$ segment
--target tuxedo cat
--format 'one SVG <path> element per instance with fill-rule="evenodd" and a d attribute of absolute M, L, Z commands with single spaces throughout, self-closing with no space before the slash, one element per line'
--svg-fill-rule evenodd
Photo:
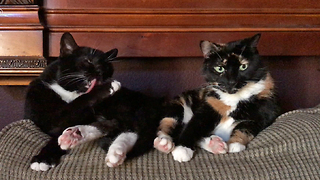
<path fill-rule="evenodd" d="M 30 83 L 26 98 L 25 109 L 25 118 L 30 119 L 44 132 L 51 136 L 51 140 L 47 144 L 31 161 L 31 169 L 39 171 L 46 171 L 59 163 L 60 157 L 77 144 L 90 140 L 100 138 L 99 143 L 101 147 L 108 153 L 106 159 L 108 165 L 112 167 L 119 165 L 123 162 L 126 157 L 132 157 L 140 155 L 153 148 L 153 140 L 156 136 L 157 127 L 161 119 L 160 115 L 161 109 L 162 99 L 148 97 L 140 93 L 129 90 L 125 88 L 120 88 L 120 83 L 110 79 L 113 74 L 114 69 L 110 61 L 117 57 L 117 49 L 111 50 L 105 53 L 99 50 L 86 47 L 79 47 L 73 38 L 70 33 L 64 33 L 61 38 L 60 47 L 60 54 L 59 58 L 48 66 L 39 77 Z M 58 138 L 64 131 L 64 136 L 69 134 L 72 141 L 68 141 L 68 137 L 60 138 L 58 143 Z M 68 128 L 72 126 L 76 127 Z"/>
<path fill-rule="evenodd" d="M 274 83 L 269 73 L 260 60 L 257 49 L 257 45 L 260 38 L 260 33 L 255 36 L 237 41 L 230 42 L 226 44 L 218 44 L 207 41 L 203 41 L 199 44 L 204 55 L 203 72 L 206 81 L 206 85 L 198 89 L 187 91 L 183 93 L 172 101 L 167 110 L 166 117 L 161 120 L 158 133 L 158 137 L 154 140 L 154 147 L 160 151 L 167 153 L 171 152 L 175 160 L 181 162 L 189 161 L 193 156 L 194 151 L 197 146 L 215 154 L 230 152 L 239 152 L 245 150 L 247 144 L 261 131 L 272 123 L 279 114 L 279 108 L 277 104 L 274 92 Z"/>

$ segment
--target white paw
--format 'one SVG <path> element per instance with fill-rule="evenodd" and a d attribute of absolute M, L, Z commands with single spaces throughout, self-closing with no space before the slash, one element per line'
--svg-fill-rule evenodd
<path fill-rule="evenodd" d="M 111 82 L 112 89 L 110 89 L 110 94 L 112 94 L 120 89 L 121 85 L 121 83 L 115 80 L 113 80 L 112 84 Z"/>
<path fill-rule="evenodd" d="M 110 147 L 106 157 L 105 160 L 108 167 L 115 167 L 121 165 L 124 161 L 126 157 L 126 152 L 122 150 L 124 149 L 118 148 L 114 148 Z"/>
<path fill-rule="evenodd" d="M 246 146 L 240 143 L 237 142 L 229 144 L 229 153 L 233 153 L 240 152 L 246 149 Z"/>
<path fill-rule="evenodd" d="M 173 150 L 174 146 L 174 142 L 173 144 L 172 140 L 170 136 L 162 136 L 164 137 L 159 137 L 155 138 L 154 143 L 154 147 L 158 150 L 165 153 L 169 153 Z"/>
<path fill-rule="evenodd" d="M 172 153 L 174 160 L 178 161 L 179 162 L 185 162 L 190 161 L 193 156 L 194 151 L 191 149 L 187 147 L 179 146 L 177 146 L 172 152 Z"/>
<path fill-rule="evenodd" d="M 55 166 L 49 165 L 45 163 L 44 163 L 35 162 L 31 164 L 30 167 L 32 169 L 36 171 L 46 171 Z"/>

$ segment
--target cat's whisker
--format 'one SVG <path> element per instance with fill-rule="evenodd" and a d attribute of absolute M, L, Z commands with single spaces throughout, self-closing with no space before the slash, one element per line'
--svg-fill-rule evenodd
<path fill-rule="evenodd" d="M 97 49 L 93 49 L 92 53 L 90 54 L 94 55 L 95 54 Z"/>
<path fill-rule="evenodd" d="M 71 85 L 82 81 L 86 81 L 86 79 L 80 78 L 76 78 L 78 79 L 73 79 L 67 82 L 65 85 Z"/>
<path fill-rule="evenodd" d="M 67 75 L 69 76 L 64 76 L 58 79 L 58 81 L 62 81 L 70 79 L 79 78 L 83 78 L 83 79 L 86 77 L 82 76 L 77 76 Z"/>
<path fill-rule="evenodd" d="M 66 75 L 68 76 L 64 76 L 58 79 L 58 82 L 61 82 L 66 81 L 66 85 L 68 85 L 76 83 L 82 81 L 86 81 L 87 79 L 85 76 L 81 75 Z"/>

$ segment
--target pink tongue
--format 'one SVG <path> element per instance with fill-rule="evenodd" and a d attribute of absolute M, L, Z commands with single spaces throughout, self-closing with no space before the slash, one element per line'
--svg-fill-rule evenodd
<path fill-rule="evenodd" d="M 96 83 L 96 79 L 93 79 L 91 82 L 91 84 L 87 91 L 85 92 L 88 93 L 94 88 L 94 87 Z"/>

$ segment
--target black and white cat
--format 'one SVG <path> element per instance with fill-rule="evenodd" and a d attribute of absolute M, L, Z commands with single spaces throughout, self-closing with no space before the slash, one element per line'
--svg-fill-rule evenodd
<path fill-rule="evenodd" d="M 41 150 L 39 154 L 32 158 L 31 163 L 31 169 L 39 171 L 46 171 L 50 168 L 58 164 L 61 156 L 68 152 L 65 150 L 71 148 L 84 139 L 93 139 L 100 138 L 100 145 L 104 150 L 108 152 L 107 161 L 109 166 L 115 166 L 121 164 L 127 155 L 129 157 L 140 155 L 153 147 L 153 140 L 156 136 L 156 130 L 160 120 L 161 120 L 159 111 L 162 100 L 145 96 L 140 93 L 129 90 L 125 88 L 120 88 L 120 83 L 110 79 L 114 70 L 110 60 L 115 59 L 118 52 L 116 48 L 105 53 L 99 50 L 86 47 L 79 47 L 73 38 L 70 33 L 64 33 L 61 38 L 60 47 L 60 55 L 58 59 L 50 64 L 43 72 L 40 76 L 30 83 L 26 98 L 25 107 L 25 118 L 30 119 L 44 132 L 51 136 L 51 140 Z M 58 145 L 58 137 L 63 133 L 71 135 L 72 141 L 72 145 L 67 143 L 67 138 L 60 138 L 59 142 L 62 148 Z M 95 134 L 91 132 L 98 132 L 101 134 Z M 66 129 L 71 126 L 77 126 L 72 128 Z M 118 146 L 119 142 L 123 143 Z M 119 147 L 123 145 L 127 147 Z"/>
<path fill-rule="evenodd" d="M 158 137 L 154 140 L 154 147 L 160 151 L 167 153 L 171 152 L 175 160 L 181 162 L 189 161 L 193 156 L 194 151 L 196 147 L 200 147 L 212 153 L 216 154 L 230 152 L 239 152 L 245 150 L 247 144 L 261 131 L 272 123 L 279 114 L 279 108 L 275 98 L 273 81 L 265 66 L 261 63 L 257 49 L 257 45 L 260 38 L 260 33 L 252 37 L 237 41 L 230 42 L 226 44 L 218 44 L 207 41 L 203 41 L 199 44 L 204 55 L 203 73 L 207 82 L 205 86 L 198 89 L 187 91 L 172 101 L 168 108 L 166 117 L 161 120 L 158 133 Z"/>

